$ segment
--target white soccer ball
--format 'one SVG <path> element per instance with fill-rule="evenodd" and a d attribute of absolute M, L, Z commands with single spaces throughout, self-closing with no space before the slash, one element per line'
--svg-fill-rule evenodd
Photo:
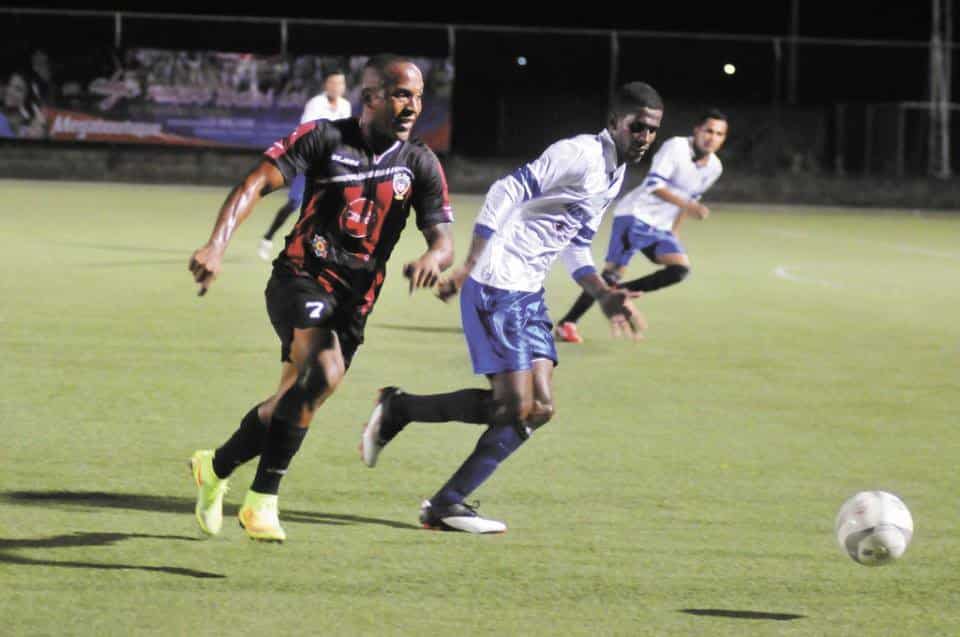
<path fill-rule="evenodd" d="M 838 542 L 854 561 L 867 566 L 879 566 L 887 564 L 901 557 L 912 539 L 914 527 L 911 514 L 904 503 L 895 495 L 882 491 L 863 491 L 849 498 L 841 507 L 835 520 L 835 531 Z"/>

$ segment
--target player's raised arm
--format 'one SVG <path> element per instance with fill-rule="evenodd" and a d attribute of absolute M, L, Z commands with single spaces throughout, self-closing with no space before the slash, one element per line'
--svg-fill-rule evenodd
<path fill-rule="evenodd" d="M 193 275 L 195 282 L 199 284 L 199 295 L 203 296 L 219 273 L 226 248 L 236 229 L 250 214 L 258 201 L 265 195 L 283 186 L 285 182 L 282 174 L 273 163 L 264 160 L 246 176 L 243 181 L 233 188 L 220 209 L 211 235 L 207 242 L 192 254 L 190 261 L 189 268 Z"/>

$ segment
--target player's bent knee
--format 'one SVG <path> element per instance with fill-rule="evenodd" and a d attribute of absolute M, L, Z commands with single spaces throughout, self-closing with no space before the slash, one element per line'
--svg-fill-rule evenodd
<path fill-rule="evenodd" d="M 494 426 L 514 426 L 519 423 L 523 423 L 527 421 L 532 410 L 533 406 L 533 401 L 518 398 L 498 401 L 493 410 L 490 424 Z"/>
<path fill-rule="evenodd" d="M 535 430 L 549 422 L 555 414 L 555 409 L 553 403 L 542 403 L 536 400 L 534 406 L 528 418 L 527 422 L 531 429 Z"/>

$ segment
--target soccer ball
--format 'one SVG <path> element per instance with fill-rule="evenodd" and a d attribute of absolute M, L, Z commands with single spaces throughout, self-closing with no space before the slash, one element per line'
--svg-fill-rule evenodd
<path fill-rule="evenodd" d="M 867 566 L 879 566 L 887 564 L 901 557 L 905 551 L 912 538 L 914 527 L 911 514 L 903 502 L 895 495 L 882 491 L 864 491 L 853 496 L 844 503 L 838 512 L 835 523 L 836 536 L 840 545 L 854 561 Z"/>

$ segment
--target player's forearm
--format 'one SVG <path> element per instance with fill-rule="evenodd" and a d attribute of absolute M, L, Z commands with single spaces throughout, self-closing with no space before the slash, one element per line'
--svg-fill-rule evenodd
<path fill-rule="evenodd" d="M 428 244 L 428 248 L 426 254 L 433 258 L 441 271 L 448 269 L 453 262 L 454 258 L 454 244 L 449 223 L 441 223 L 427 229 L 424 233 Z"/>
<path fill-rule="evenodd" d="M 667 202 L 677 206 L 682 209 L 686 207 L 692 203 L 692 200 L 687 199 L 678 195 L 671 190 L 665 187 L 662 187 L 653 191 L 652 194 Z"/>
<path fill-rule="evenodd" d="M 461 267 L 467 275 L 472 271 L 478 261 L 485 250 L 493 231 L 484 226 L 477 226 L 474 231 L 468 253 Z"/>
<path fill-rule="evenodd" d="M 224 250 L 238 227 L 252 212 L 258 201 L 266 194 L 272 190 L 270 170 L 279 173 L 271 164 L 266 166 L 262 164 L 247 175 L 244 180 L 233 189 L 226 199 L 220 210 L 208 243 L 220 250 Z"/>
<path fill-rule="evenodd" d="M 687 216 L 687 211 L 682 210 L 677 216 L 672 226 L 671 231 L 673 234 L 677 235 L 681 226 L 685 220 Z"/>

